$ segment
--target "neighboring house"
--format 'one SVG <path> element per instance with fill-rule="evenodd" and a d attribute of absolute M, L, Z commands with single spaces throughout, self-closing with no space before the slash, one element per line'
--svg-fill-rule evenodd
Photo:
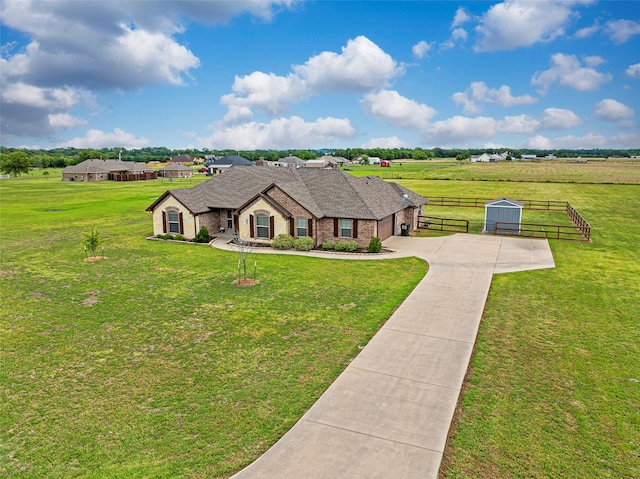
<path fill-rule="evenodd" d="M 270 243 L 271 239 L 280 234 L 289 234 L 294 237 L 311 236 L 316 247 L 324 242 L 357 241 L 363 247 L 368 245 L 372 237 L 378 237 L 382 240 L 401 233 L 401 224 L 409 224 L 412 230 L 416 229 L 423 205 L 427 202 L 425 198 L 395 183 L 386 182 L 375 176 L 357 178 L 340 170 L 305 168 L 232 168 L 220 175 L 192 188 L 167 191 L 146 209 L 153 213 L 154 235 L 166 233 L 180 233 L 191 240 L 204 225 L 213 234 L 221 231 L 236 232 L 241 238 L 261 243 Z"/>
<path fill-rule="evenodd" d="M 193 169 L 189 167 L 185 166 L 181 164 L 170 164 L 158 170 L 158 176 L 169 178 L 185 178 L 193 176 Z"/>
<path fill-rule="evenodd" d="M 374 165 L 379 165 L 382 160 L 378 157 L 370 156 L 368 158 L 369 164 Z"/>
<path fill-rule="evenodd" d="M 209 170 L 210 174 L 214 175 L 232 167 L 237 166 L 256 166 L 253 162 L 242 157 L 237 155 L 228 155 L 221 158 L 207 161 L 206 166 Z"/>
<path fill-rule="evenodd" d="M 183 165 L 192 164 L 197 159 L 187 154 L 180 154 L 174 157 L 173 157 L 168 160 L 168 163 L 173 164 L 179 164 Z"/>
<path fill-rule="evenodd" d="M 65 167 L 62 172 L 62 181 L 103 181 L 107 180 L 118 181 L 133 181 L 155 179 L 157 174 L 154 170 L 142 163 L 128 162 L 117 160 L 88 159 L 78 164 Z"/>
<path fill-rule="evenodd" d="M 288 156 L 274 162 L 274 166 L 278 166 L 296 168 L 305 167 L 305 162 L 300 158 L 296 156 Z"/>
<path fill-rule="evenodd" d="M 339 164 L 334 157 L 328 155 L 324 155 L 314 160 L 309 160 L 304 164 L 308 168 L 326 168 L 337 169 L 339 168 Z"/>
<path fill-rule="evenodd" d="M 481 155 L 471 155 L 471 163 L 480 162 L 491 162 L 504 161 L 510 154 L 492 154 L 484 153 Z"/>

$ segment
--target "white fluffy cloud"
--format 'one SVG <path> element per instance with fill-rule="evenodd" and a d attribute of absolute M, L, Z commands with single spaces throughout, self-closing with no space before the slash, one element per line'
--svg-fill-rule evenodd
<path fill-rule="evenodd" d="M 401 140 L 396 136 L 381 138 L 372 138 L 366 142 L 360 146 L 367 149 L 372 148 L 411 148 L 412 146 L 408 143 Z"/>
<path fill-rule="evenodd" d="M 428 122 L 437 112 L 432 108 L 401 96 L 398 92 L 389 90 L 380 90 L 366 94 L 360 102 L 362 107 L 369 116 L 382 120 L 394 126 L 408 129 L 421 130 L 427 127 Z"/>
<path fill-rule="evenodd" d="M 429 52 L 432 48 L 434 44 L 433 42 L 429 43 L 423 40 L 415 44 L 412 48 L 412 52 L 414 57 L 421 59 L 428 55 Z"/>
<path fill-rule="evenodd" d="M 512 96 L 510 86 L 503 85 L 498 89 L 489 88 L 486 83 L 482 82 L 472 82 L 470 86 L 463 92 L 458 92 L 452 95 L 452 98 L 456 104 L 463 106 L 463 109 L 466 114 L 477 114 L 481 113 L 482 109 L 481 103 L 489 103 L 496 104 L 503 107 L 509 107 L 519 105 L 532 104 L 537 102 L 537 99 L 529 95 Z"/>
<path fill-rule="evenodd" d="M 603 60 L 598 57 L 586 57 L 584 67 L 580 60 L 574 55 L 567 55 L 560 53 L 551 56 L 551 68 L 540 73 L 534 74 L 531 80 L 531 84 L 539 87 L 539 93 L 544 94 L 552 84 L 556 83 L 573 88 L 579 91 L 592 91 L 598 89 L 601 84 L 611 81 L 613 77 L 610 73 L 602 73 L 589 66 L 601 64 Z"/>
<path fill-rule="evenodd" d="M 528 46 L 541 42 L 549 42 L 565 34 L 565 28 L 574 15 L 573 7 L 579 4 L 593 3 L 591 0 L 538 0 L 534 1 L 522 0 L 505 0 L 504 2 L 494 5 L 482 16 L 480 23 L 476 28 L 479 38 L 473 49 L 477 51 L 487 51 L 508 50 Z"/>
<path fill-rule="evenodd" d="M 640 63 L 636 63 L 638 64 L 631 65 L 625 70 L 625 74 L 630 77 L 636 79 L 640 79 Z"/>
<path fill-rule="evenodd" d="M 139 89 L 146 86 L 163 84 L 182 85 L 189 77 L 190 71 L 198 67 L 201 61 L 176 38 L 183 30 L 182 21 L 189 19 L 205 23 L 218 23 L 226 21 L 238 14 L 247 12 L 265 21 L 269 20 L 278 9 L 291 7 L 297 0 L 243 0 L 231 2 L 203 2 L 168 0 L 89 2 L 24 0 L 1 2 L 0 9 L 3 25 L 20 32 L 29 40 L 22 50 L 14 52 L 10 48 L 16 44 L 3 45 L 1 63 L 2 104 L 3 126 L 3 140 L 16 136 L 45 136 L 54 133 L 56 129 L 79 126 L 81 122 L 70 120 L 74 116 L 72 111 L 81 101 L 73 98 L 87 97 L 87 92 Z M 62 107 L 65 95 L 71 99 Z M 65 85 L 56 88 L 51 85 Z"/>
<path fill-rule="evenodd" d="M 487 139 L 492 138 L 497 132 L 498 123 L 495 119 L 488 117 L 478 117 L 472 118 L 459 116 L 455 116 L 448 119 L 431 123 L 425 130 L 423 136 L 428 144 L 442 146 L 467 144 L 470 140 Z"/>
<path fill-rule="evenodd" d="M 458 8 L 454 17 L 454 19 L 451 25 L 452 30 L 453 29 L 464 23 L 468 22 L 471 18 L 470 14 L 462 7 L 458 7 Z"/>
<path fill-rule="evenodd" d="M 351 125 L 348 119 L 332 118 L 320 118 L 312 122 L 305 122 L 301 117 L 293 116 L 292 117 L 274 119 L 268 123 L 248 122 L 236 125 L 213 125 L 213 134 L 208 137 L 199 139 L 201 147 L 227 149 L 280 149 L 321 147 L 333 143 L 337 140 L 351 140 L 355 135 L 355 130 Z"/>
<path fill-rule="evenodd" d="M 597 103 L 594 110 L 594 115 L 599 118 L 606 121 L 617 122 L 623 121 L 632 118 L 635 114 L 633 109 L 622 103 L 612 99 L 604 99 Z"/>
<path fill-rule="evenodd" d="M 604 27 L 604 32 L 614 43 L 621 44 L 626 42 L 635 35 L 640 35 L 640 23 L 629 20 L 615 20 L 613 21 L 609 21 Z"/>
<path fill-rule="evenodd" d="M 328 93 L 343 93 L 364 92 L 385 86 L 391 79 L 402 74 L 405 70 L 393 58 L 364 36 L 360 36 L 347 42 L 340 54 L 326 51 L 310 58 L 305 64 L 293 66 L 293 71 L 286 76 L 280 76 L 257 71 L 241 77 L 236 76 L 232 89 L 234 93 L 221 97 L 221 103 L 231 108 L 238 106 L 253 108 L 273 117 L 289 111 L 291 103 L 295 103 L 312 96 Z"/>
<path fill-rule="evenodd" d="M 610 148 L 612 143 L 604 136 L 598 133 L 588 133 L 581 137 L 570 135 L 551 139 L 547 137 L 539 135 L 528 139 L 524 144 L 525 147 L 535 149 L 577 149 L 600 148 Z"/>
<path fill-rule="evenodd" d="M 359 92 L 386 86 L 389 80 L 404 73 L 404 67 L 396 63 L 391 56 L 366 37 L 360 36 L 348 41 L 340 54 L 333 52 L 325 51 L 311 58 L 303 65 L 295 66 L 294 71 L 305 83 L 308 89 L 315 94 L 334 92 Z"/>
<path fill-rule="evenodd" d="M 76 137 L 58 146 L 62 147 L 85 148 L 99 149 L 103 148 L 122 147 L 129 149 L 136 149 L 148 146 L 149 142 L 145 137 L 136 138 L 134 134 L 116 128 L 111 132 L 104 132 L 100 130 L 94 129 L 89 130 L 85 137 Z"/>
<path fill-rule="evenodd" d="M 468 117 L 457 116 L 430 124 L 422 131 L 423 136 L 427 143 L 435 146 L 458 145 L 476 145 L 478 140 L 489 139 L 499 134 L 531 134 L 546 131 L 568 130 L 581 124 L 582 120 L 573 112 L 567 109 L 547 108 L 537 118 L 529 115 L 505 116 L 501 121 L 490 117 L 482 116 L 472 118 Z"/>

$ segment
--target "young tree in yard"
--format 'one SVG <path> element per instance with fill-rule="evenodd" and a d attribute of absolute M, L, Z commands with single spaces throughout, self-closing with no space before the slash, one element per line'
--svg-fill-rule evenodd
<path fill-rule="evenodd" d="M 2 154 L 0 158 L 0 170 L 4 173 L 9 174 L 15 177 L 23 173 L 26 174 L 31 170 L 31 161 L 29 157 L 25 152 L 19 151 L 15 151 L 10 153 Z"/>
<path fill-rule="evenodd" d="M 239 257 L 239 269 L 241 268 L 243 272 L 243 280 L 246 281 L 247 279 L 247 260 L 251 253 L 253 249 L 254 244 L 247 240 L 243 239 L 234 234 L 233 243 L 237 249 Z"/>
<path fill-rule="evenodd" d="M 83 233 L 84 237 L 83 245 L 90 250 L 92 251 L 93 257 L 97 257 L 97 248 L 103 241 L 98 230 L 93 225 L 89 232 Z"/>

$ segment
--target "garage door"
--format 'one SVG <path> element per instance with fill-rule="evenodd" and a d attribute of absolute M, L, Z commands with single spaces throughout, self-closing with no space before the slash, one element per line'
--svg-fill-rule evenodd
<path fill-rule="evenodd" d="M 395 215 L 391 215 L 379 221 L 378 220 L 377 228 L 378 232 L 378 236 L 382 241 L 393 235 L 394 219 Z"/>

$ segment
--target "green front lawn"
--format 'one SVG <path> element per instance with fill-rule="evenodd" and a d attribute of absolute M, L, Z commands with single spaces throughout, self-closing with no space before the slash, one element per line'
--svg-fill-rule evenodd
<path fill-rule="evenodd" d="M 227 477 L 256 458 L 289 429 L 345 367 L 426 272 L 426 264 L 416 259 L 385 261 L 345 261 L 253 254 L 249 264 L 257 263 L 257 287 L 235 288 L 238 255 L 202 246 L 144 240 L 151 231 L 151 215 L 143 210 L 168 186 L 159 182 L 119 183 L 77 183 L 25 178 L 0 182 L 2 198 L 0 293 L 0 475 L 7 477 Z M 95 224 L 105 238 L 105 261 L 85 263 L 81 234 Z"/>

